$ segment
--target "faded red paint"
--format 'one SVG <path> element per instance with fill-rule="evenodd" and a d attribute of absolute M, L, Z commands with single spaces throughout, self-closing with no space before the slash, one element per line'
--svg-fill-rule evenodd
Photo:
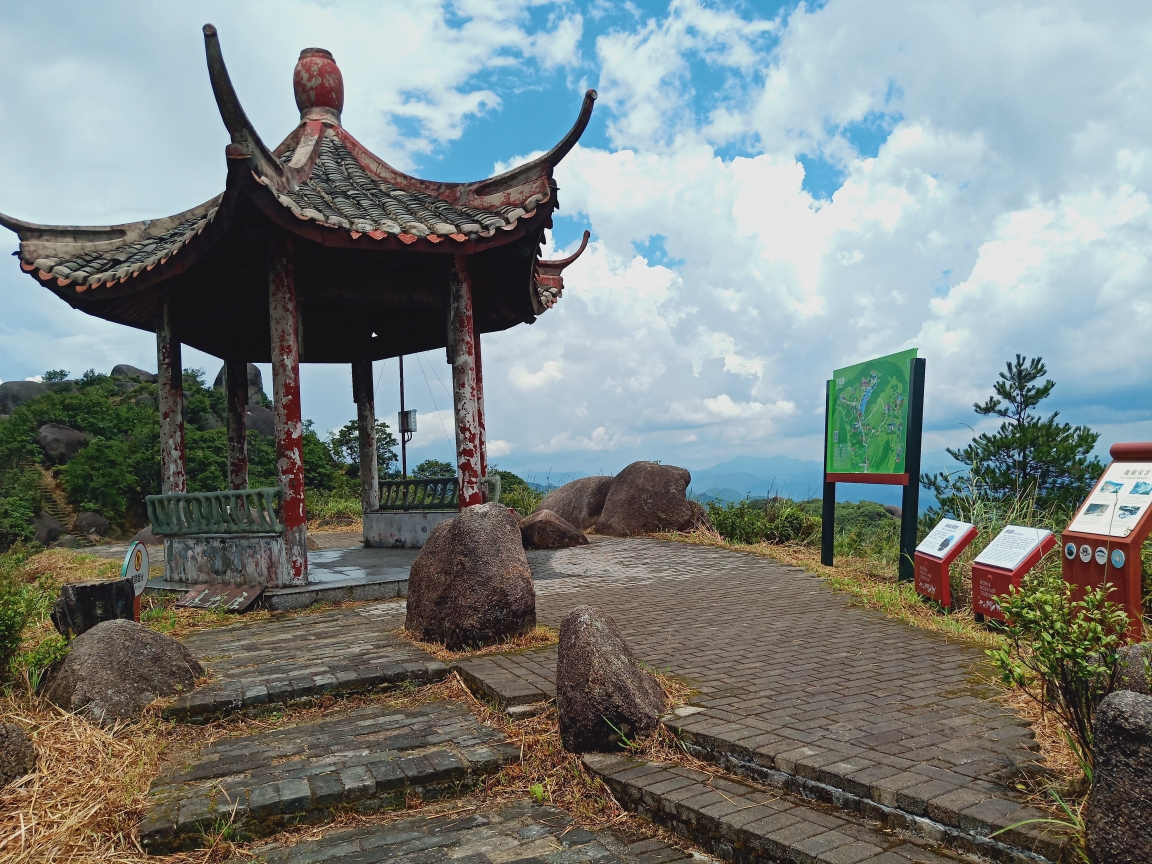
<path fill-rule="evenodd" d="M 293 75 L 293 85 L 296 103 L 302 114 L 312 108 L 329 108 L 341 113 L 344 103 L 344 89 L 342 75 L 331 53 L 324 49 L 316 48 L 309 48 L 302 50 Z"/>
<path fill-rule="evenodd" d="M 457 451 L 460 507 L 483 503 L 480 487 L 480 436 L 478 416 L 478 391 L 476 373 L 476 355 L 473 325 L 472 294 L 467 255 L 456 255 L 454 268 L 450 275 L 450 312 L 449 355 L 453 369 L 453 395 Z"/>
<path fill-rule="evenodd" d="M 479 451 L 480 477 L 488 476 L 484 391 L 481 346 L 481 335 L 473 319 L 473 330 L 475 357 L 477 401 L 477 420 Z"/>
<path fill-rule="evenodd" d="M 353 397 L 357 406 L 358 442 L 360 457 L 360 473 L 362 506 L 363 512 L 374 512 L 379 510 L 379 496 L 376 427 L 372 373 L 372 361 L 366 358 L 352 363 Z"/>
<path fill-rule="evenodd" d="M 248 467 L 245 413 L 248 397 L 247 363 L 235 360 L 227 360 L 225 364 L 225 375 L 227 414 L 227 426 L 229 461 L 229 487 L 234 490 L 242 490 L 248 488 Z"/>
<path fill-rule="evenodd" d="M 161 493 L 166 494 L 187 492 L 184 435 L 181 348 L 179 340 L 173 338 L 169 304 L 162 300 L 157 318 L 158 399 L 159 403 L 160 429 Z"/>
<path fill-rule="evenodd" d="M 268 256 L 269 278 L 269 306 L 277 460 L 277 466 L 283 497 L 281 518 L 286 527 L 286 551 L 290 567 L 289 582 L 295 585 L 307 583 L 308 571 L 305 526 L 304 468 L 302 446 L 303 429 L 300 396 L 299 370 L 298 314 L 294 276 L 293 247 L 291 241 L 280 236 L 269 240 Z"/>

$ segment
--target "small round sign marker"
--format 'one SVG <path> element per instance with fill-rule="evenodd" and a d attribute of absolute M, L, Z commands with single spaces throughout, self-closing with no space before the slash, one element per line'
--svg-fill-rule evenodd
<path fill-rule="evenodd" d="M 1102 566 L 1106 564 L 1108 559 L 1108 555 L 1106 549 L 1103 547 L 1098 547 L 1095 551 L 1095 559 L 1097 563 Z"/>
<path fill-rule="evenodd" d="M 1120 549 L 1114 549 L 1111 554 L 1111 562 L 1114 568 L 1119 568 L 1123 567 L 1125 560 L 1124 552 Z"/>
<path fill-rule="evenodd" d="M 1087 563 L 1092 559 L 1092 548 L 1087 544 L 1082 544 L 1079 551 L 1079 556 L 1082 562 Z"/>
<path fill-rule="evenodd" d="M 121 578 L 128 578 L 132 579 L 135 597 L 139 597 L 147 586 L 149 570 L 149 563 L 147 547 L 142 543 L 134 541 L 129 548 L 124 560 L 121 573 Z"/>
<path fill-rule="evenodd" d="M 1067 559 L 1071 560 L 1075 559 L 1077 552 L 1076 545 L 1073 543 L 1067 543 L 1065 546 L 1065 554 Z"/>

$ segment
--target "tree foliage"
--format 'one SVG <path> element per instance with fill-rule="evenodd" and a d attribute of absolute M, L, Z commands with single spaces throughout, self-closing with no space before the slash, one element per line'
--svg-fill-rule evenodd
<path fill-rule="evenodd" d="M 330 443 L 333 453 L 337 459 L 343 465 L 348 476 L 359 476 L 359 429 L 357 420 L 352 420 L 331 435 Z M 400 477 L 397 470 L 398 456 L 396 450 L 398 442 L 385 421 L 376 421 L 377 473 L 380 479 Z"/>
<path fill-rule="evenodd" d="M 457 474 L 457 468 L 450 463 L 432 459 L 421 461 L 411 473 L 412 477 L 418 479 L 425 479 L 455 477 Z"/>
<path fill-rule="evenodd" d="M 973 405 L 977 415 L 999 417 L 1003 421 L 994 433 L 981 433 L 961 450 L 947 449 L 948 454 L 967 468 L 958 474 L 942 473 L 921 475 L 922 484 L 934 492 L 944 511 L 952 515 L 960 487 L 980 486 L 992 498 L 1005 501 L 1033 497 L 1038 508 L 1045 510 L 1071 510 L 1081 501 L 1103 469 L 1102 463 L 1090 454 L 1100 436 L 1088 428 L 1059 422 L 1057 411 L 1045 418 L 1034 411 L 1053 391 L 1056 383 L 1050 379 L 1041 381 L 1048 373 L 1042 358 L 1027 358 L 1017 353 L 1014 361 L 1009 361 L 994 386 L 994 394 L 984 402 Z"/>

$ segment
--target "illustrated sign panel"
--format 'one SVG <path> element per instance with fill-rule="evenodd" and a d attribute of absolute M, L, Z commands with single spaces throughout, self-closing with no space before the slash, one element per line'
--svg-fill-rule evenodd
<path fill-rule="evenodd" d="M 942 519 L 916 548 L 916 552 L 938 559 L 944 558 L 953 548 L 973 528 L 973 524 L 951 519 Z"/>
<path fill-rule="evenodd" d="M 868 474 L 904 474 L 907 443 L 907 428 L 912 360 L 916 358 L 917 348 L 834 371 L 831 384 L 826 459 L 828 473 Z"/>
<path fill-rule="evenodd" d="M 1028 556 L 1048 538 L 1052 536 L 1050 531 L 1029 527 L 1008 525 L 997 536 L 974 560 L 975 564 L 996 567 L 1008 570 L 1014 570 L 1022 564 Z"/>
<path fill-rule="evenodd" d="M 138 541 L 131 544 L 126 555 L 122 566 L 121 577 L 128 578 L 132 580 L 135 597 L 140 597 L 147 585 L 149 574 L 149 561 L 147 547 Z"/>
<path fill-rule="evenodd" d="M 1084 503 L 1069 527 L 1072 531 L 1115 537 L 1127 537 L 1152 507 L 1152 462 L 1115 462 L 1109 466 L 1100 482 Z"/>

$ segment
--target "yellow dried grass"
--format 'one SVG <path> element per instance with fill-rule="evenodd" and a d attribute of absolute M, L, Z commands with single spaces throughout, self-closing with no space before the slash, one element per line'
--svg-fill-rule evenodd
<path fill-rule="evenodd" d="M 556 629 L 545 625 L 537 625 L 529 632 L 515 637 L 511 637 L 504 641 L 476 649 L 454 651 L 446 648 L 443 644 L 419 641 L 403 627 L 393 632 L 398 637 L 432 655 L 442 662 L 449 663 L 457 660 L 496 654 L 505 654 L 547 647 L 559 643 L 559 634 Z"/>

